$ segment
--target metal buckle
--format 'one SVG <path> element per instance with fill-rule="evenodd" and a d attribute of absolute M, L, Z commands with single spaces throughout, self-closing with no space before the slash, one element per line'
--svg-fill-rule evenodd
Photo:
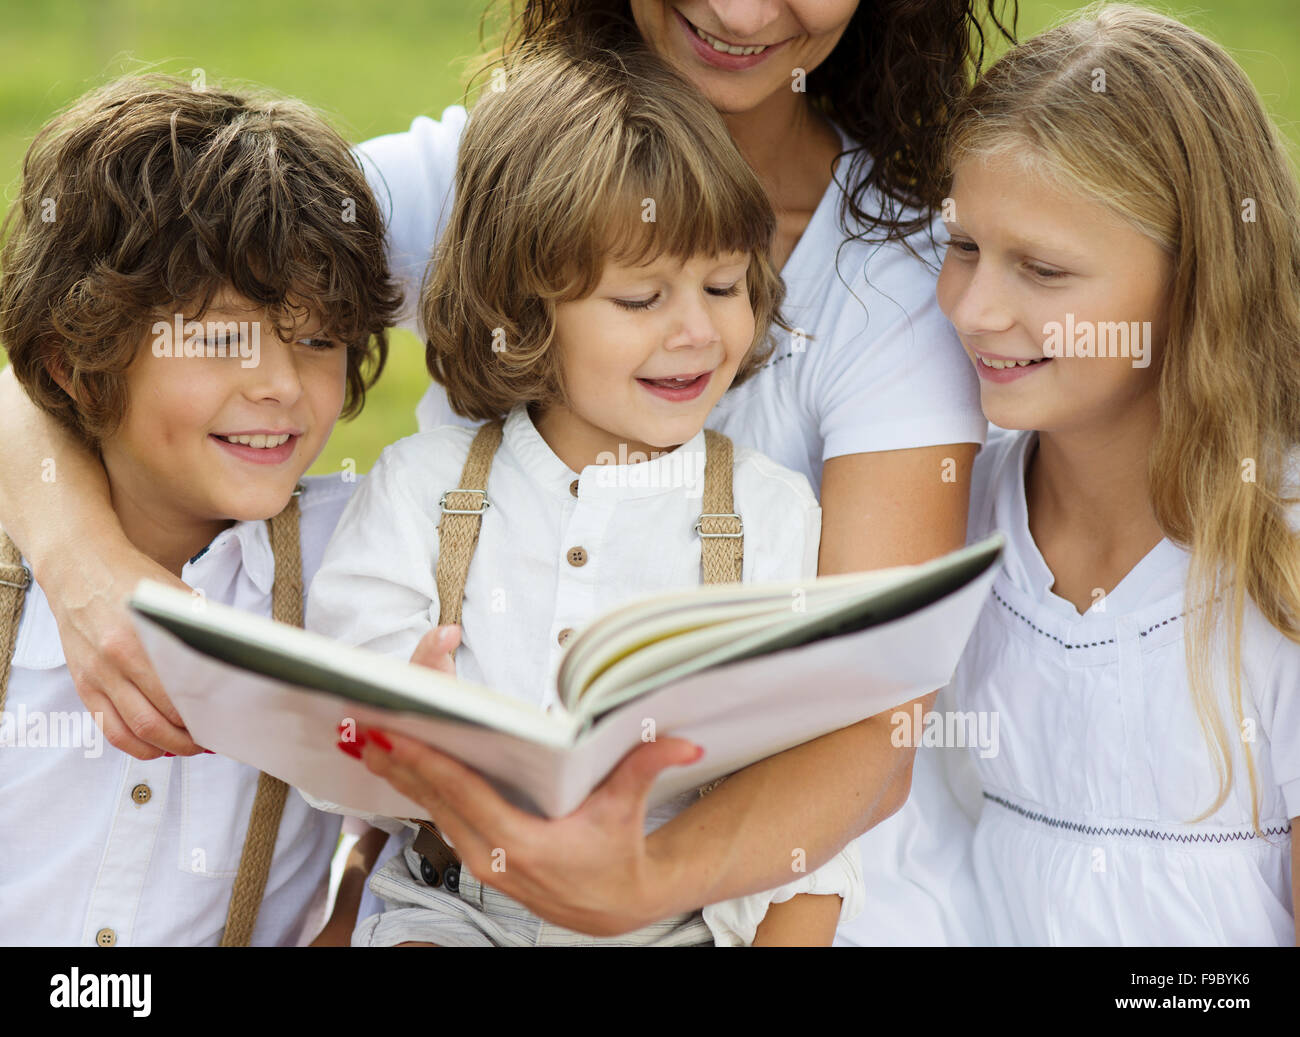
<path fill-rule="evenodd" d="M 490 505 L 485 490 L 457 488 L 446 492 L 439 498 L 439 506 L 443 514 L 482 515 Z M 454 493 L 466 493 L 479 494 L 482 500 L 481 506 L 477 509 L 451 509 L 446 506 L 447 497 Z"/>
<path fill-rule="evenodd" d="M 19 590 L 26 590 L 30 585 L 32 581 L 32 575 L 30 570 L 25 566 L 18 566 L 22 574 L 22 582 L 16 582 L 4 579 L 0 579 L 0 586 L 5 586 L 12 587 Z"/>
<path fill-rule="evenodd" d="M 702 538 L 743 538 L 743 521 L 737 513 L 706 513 L 701 515 L 693 527 L 695 532 Z M 741 531 L 736 533 L 707 533 L 702 531 L 701 527 L 703 520 L 711 518 L 715 519 L 722 518 L 733 518 L 741 525 Z"/>

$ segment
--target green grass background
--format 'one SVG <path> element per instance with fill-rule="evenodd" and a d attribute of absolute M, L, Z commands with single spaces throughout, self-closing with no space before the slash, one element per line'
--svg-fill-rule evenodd
<path fill-rule="evenodd" d="M 0 178 L 7 209 L 29 140 L 56 109 L 111 76 L 144 68 L 190 77 L 193 68 L 203 68 L 209 83 L 232 79 L 258 83 L 304 99 L 326 113 L 345 136 L 354 141 L 404 129 L 416 114 L 436 114 L 462 97 L 467 58 L 479 52 L 479 22 L 486 0 L 386 0 L 375 4 L 330 0 L 228 0 L 219 4 L 147 0 L 0 0 Z M 1200 5 L 1157 4 L 1223 43 L 1244 67 L 1292 144 L 1300 139 L 1300 90 L 1288 70 L 1300 67 L 1300 2 L 1293 0 L 1214 0 Z M 427 384 L 420 344 L 408 333 L 394 333 L 389 365 L 357 420 L 339 425 L 313 471 L 336 471 L 344 458 L 354 459 L 359 471 L 367 471 L 383 446 L 415 430 L 414 407 Z M 1020 6 L 1019 32 L 1022 39 L 1068 16 L 1080 4 L 1026 0 Z"/>

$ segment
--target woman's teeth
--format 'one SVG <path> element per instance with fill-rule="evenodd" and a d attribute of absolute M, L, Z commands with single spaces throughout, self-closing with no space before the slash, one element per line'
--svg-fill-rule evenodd
<path fill-rule="evenodd" d="M 220 436 L 216 437 L 231 443 L 249 446 L 260 449 L 270 449 L 282 445 L 291 438 L 291 434 L 272 435 L 256 434 L 251 435 Z"/>
<path fill-rule="evenodd" d="M 990 359 L 981 356 L 978 359 L 984 366 L 999 370 L 1012 367 L 1020 367 L 1043 362 L 1043 360 L 1049 358 L 1042 358 L 1023 360 L 1009 360 L 1005 361 Z"/>
<path fill-rule="evenodd" d="M 692 28 L 702 40 L 712 46 L 714 50 L 738 56 L 750 55 L 763 52 L 768 49 L 768 45 L 754 46 L 738 46 L 729 44 L 707 33 L 698 27 L 692 24 Z"/>

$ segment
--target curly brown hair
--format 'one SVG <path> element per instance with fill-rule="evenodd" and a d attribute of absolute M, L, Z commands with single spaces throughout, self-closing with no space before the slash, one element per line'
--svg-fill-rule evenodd
<path fill-rule="evenodd" d="M 931 212 L 943 201 L 945 184 L 944 137 L 952 107 L 966 94 L 984 63 L 988 34 L 1014 44 L 1019 0 L 879 0 L 859 5 L 836 48 L 807 78 L 807 95 L 816 108 L 841 127 L 858 146 L 844 152 L 848 166 L 842 216 L 851 236 L 865 241 L 900 241 L 931 225 Z M 616 50 L 643 42 L 624 0 L 510 0 L 499 9 L 502 0 L 492 0 L 481 26 L 484 38 L 492 21 L 507 21 L 502 48 L 505 53 L 562 40 L 583 40 Z"/>
<path fill-rule="evenodd" d="M 25 156 L 19 196 L 0 230 L 0 335 L 18 379 L 33 400 L 94 447 L 113 432 L 126 412 L 126 372 L 163 308 L 201 315 L 228 288 L 263 309 L 283 337 L 308 313 L 320 317 L 320 336 L 344 343 L 347 351 L 345 418 L 358 413 L 387 356 L 386 326 L 393 324 L 402 296 L 387 267 L 382 217 L 350 146 L 304 103 L 253 91 L 198 90 L 177 77 L 125 76 L 84 95 L 42 127 Z M 61 388 L 53 372 L 61 372 L 70 391 Z"/>
<path fill-rule="evenodd" d="M 607 258 L 633 266 L 666 255 L 683 258 L 741 251 L 751 256 L 746 285 L 755 320 L 755 337 L 731 384 L 743 383 L 771 355 L 771 326 L 785 327 L 778 314 L 785 289 L 768 255 L 776 218 L 760 180 L 738 152 L 720 116 L 703 95 L 644 47 L 612 51 L 565 43 L 517 55 L 502 65 L 497 88 L 483 91 L 460 141 L 452 211 L 423 289 L 421 305 L 430 374 L 447 389 L 448 402 L 459 415 L 480 420 L 498 417 L 520 403 L 547 405 L 567 399 L 554 344 L 556 303 L 584 298 L 597 288 Z"/>

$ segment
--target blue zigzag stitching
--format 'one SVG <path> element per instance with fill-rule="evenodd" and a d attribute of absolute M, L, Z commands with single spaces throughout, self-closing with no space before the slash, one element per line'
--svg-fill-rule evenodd
<path fill-rule="evenodd" d="M 1033 622 L 1014 608 L 993 589 L 992 594 L 995 599 L 1014 616 L 1026 624 L 1035 632 L 1054 641 L 1067 650 L 1096 647 L 1116 643 L 1113 637 L 1104 641 L 1098 641 L 1085 644 L 1074 644 L 1068 643 L 1036 626 Z M 1170 617 L 1139 632 L 1139 637 L 1144 637 L 1157 629 L 1182 618 L 1187 613 L 1181 613 Z"/>
<path fill-rule="evenodd" d="M 983 797 L 1030 820 L 1044 824 L 1050 827 L 1064 829 L 1090 835 L 1144 838 L 1183 843 L 1224 843 L 1255 839 L 1259 836 L 1253 831 L 1186 834 L 1139 828 L 1092 826 L 1068 821 L 1032 811 L 998 796 L 985 791 Z M 1289 834 L 1292 826 L 1288 823 L 1281 827 L 1264 829 L 1264 837 Z"/>

